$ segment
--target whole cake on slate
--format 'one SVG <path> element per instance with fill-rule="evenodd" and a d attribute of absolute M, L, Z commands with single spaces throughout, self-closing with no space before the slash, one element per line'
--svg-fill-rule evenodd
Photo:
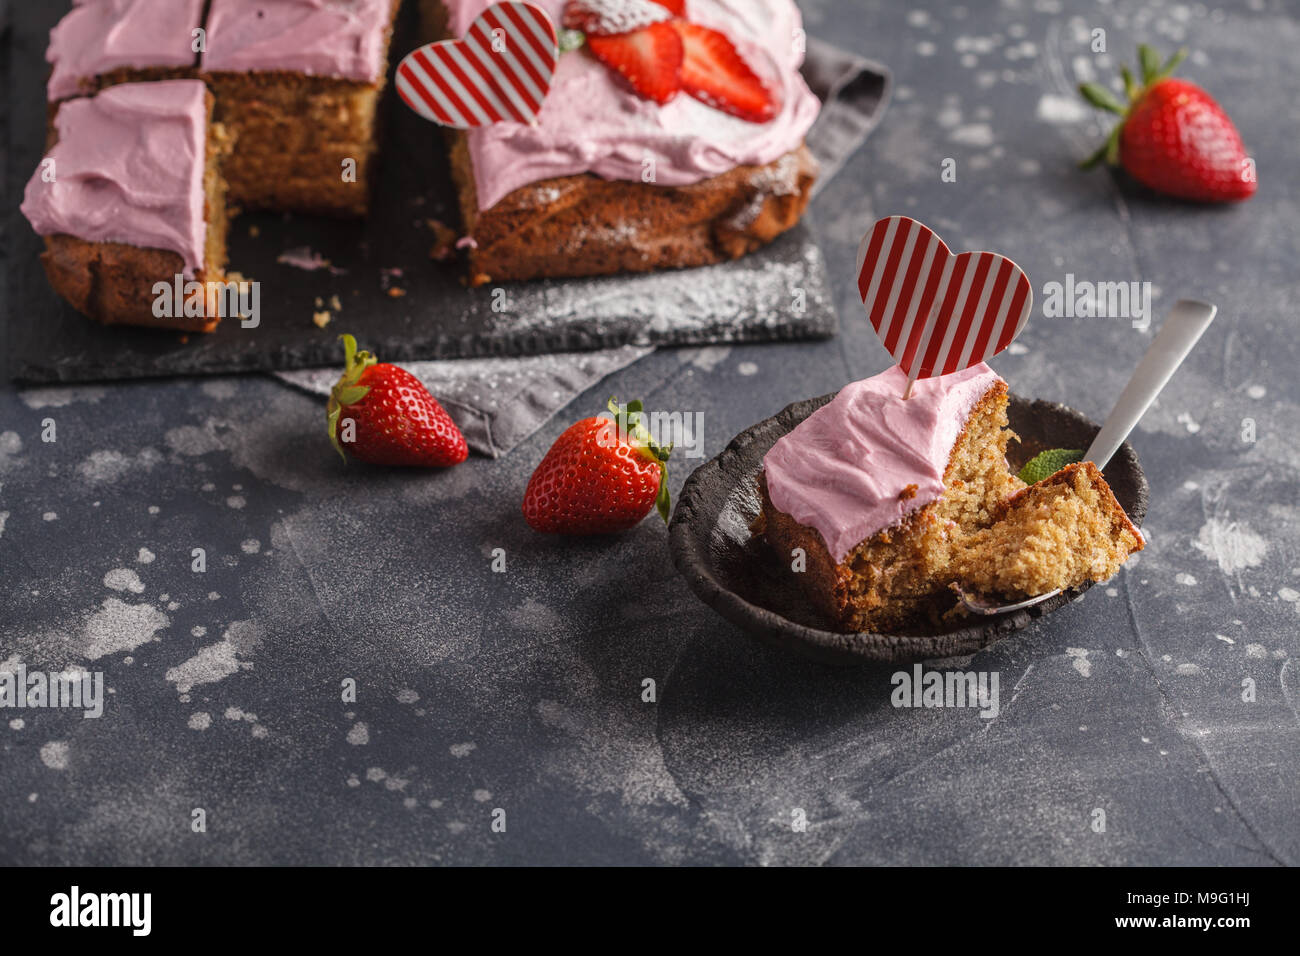
<path fill-rule="evenodd" d="M 42 262 L 52 287 L 82 313 L 102 322 L 212 331 L 217 316 L 156 316 L 154 286 L 178 276 L 201 282 L 226 281 L 226 222 L 233 208 L 252 208 L 365 217 L 376 182 L 379 102 L 387 81 L 391 35 L 400 0 L 77 0 L 50 35 L 48 96 L 51 119 L 47 155 L 27 184 L 21 210 L 47 245 Z M 800 19 L 792 0 L 533 0 L 557 22 L 585 32 L 585 46 L 564 53 L 536 125 L 508 122 L 451 136 L 452 167 L 464 221 L 461 242 L 472 282 L 591 275 L 715 263 L 753 251 L 796 223 L 807 203 L 816 167 L 802 141 L 819 107 L 797 71 L 802 57 Z M 422 18 L 429 37 L 460 35 L 487 6 L 487 0 L 424 0 Z"/>

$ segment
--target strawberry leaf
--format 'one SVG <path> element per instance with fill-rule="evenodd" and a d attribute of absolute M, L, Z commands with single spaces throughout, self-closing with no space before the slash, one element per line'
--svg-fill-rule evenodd
<path fill-rule="evenodd" d="M 560 53 L 568 52 L 579 49 L 586 41 L 586 36 L 582 31 L 574 29 L 561 29 L 558 34 L 558 48 Z"/>
<path fill-rule="evenodd" d="M 669 520 L 671 504 L 667 478 L 667 470 L 666 465 L 661 464 L 661 476 L 659 489 L 655 504 L 658 513 L 666 525 Z"/>
<path fill-rule="evenodd" d="M 348 385 L 337 389 L 334 396 L 337 402 L 341 406 L 350 406 L 363 399 L 370 390 L 370 386 L 354 385 Z"/>
<path fill-rule="evenodd" d="M 1159 55 L 1152 47 L 1146 44 L 1138 44 L 1138 54 L 1144 86 L 1149 86 L 1158 79 L 1161 71 L 1161 63 Z"/>
<path fill-rule="evenodd" d="M 337 433 L 337 427 L 341 412 L 341 408 L 331 399 L 328 411 L 327 420 L 330 440 L 335 449 L 343 460 L 346 465 L 347 457 L 338 440 Z"/>
<path fill-rule="evenodd" d="M 1105 146 L 1107 163 L 1113 166 L 1118 165 L 1120 161 L 1120 141 L 1121 133 L 1123 128 L 1122 124 L 1117 124 L 1108 138 Z"/>
<path fill-rule="evenodd" d="M 1110 111 L 1122 116 L 1126 113 L 1125 107 L 1109 89 L 1097 83 L 1085 83 L 1079 85 L 1079 91 L 1090 103 L 1096 107 Z"/>
<path fill-rule="evenodd" d="M 1185 47 L 1175 52 L 1165 63 L 1160 69 L 1157 76 L 1157 80 L 1166 78 L 1171 75 L 1177 68 L 1188 56 L 1188 51 Z"/>
<path fill-rule="evenodd" d="M 1121 75 L 1123 80 L 1126 96 L 1130 103 L 1134 102 L 1138 97 L 1140 90 L 1133 76 L 1132 72 L 1126 64 L 1121 67 Z"/>

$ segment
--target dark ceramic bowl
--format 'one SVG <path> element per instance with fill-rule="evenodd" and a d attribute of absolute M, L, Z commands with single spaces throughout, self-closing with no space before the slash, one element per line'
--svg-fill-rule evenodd
<path fill-rule="evenodd" d="M 892 634 L 838 632 L 814 609 L 760 541 L 753 540 L 748 527 L 760 508 L 756 484 L 764 455 L 778 439 L 835 396 L 831 394 L 795 403 L 738 435 L 720 455 L 697 468 L 684 484 L 670 526 L 670 547 L 675 565 L 698 596 L 725 618 L 767 642 L 831 662 L 846 663 L 869 661 L 900 663 L 969 654 L 1079 597 L 1091 584 L 1065 592 L 1029 609 L 980 619 L 960 629 L 942 633 Z M 1038 452 L 1048 448 L 1087 448 L 1100 426 L 1064 405 L 1010 396 L 1009 411 L 1010 428 L 1021 437 L 1008 448 L 1009 463 L 1017 470 Z M 1148 485 L 1133 448 L 1125 442 L 1103 472 L 1115 496 L 1137 526 L 1142 524 L 1148 501 Z"/>

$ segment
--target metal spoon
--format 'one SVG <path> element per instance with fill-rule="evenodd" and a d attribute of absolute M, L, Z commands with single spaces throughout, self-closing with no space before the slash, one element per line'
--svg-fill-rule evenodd
<path fill-rule="evenodd" d="M 1084 460 L 1091 461 L 1100 469 L 1104 468 L 1197 342 L 1217 313 L 1217 306 L 1194 300 L 1182 299 L 1177 302 L 1122 392 L 1114 408 L 1084 455 Z M 983 615 L 997 615 L 1033 606 L 1061 593 L 1058 589 L 1014 603 L 1000 604 L 966 592 L 954 583 L 962 604 L 972 612 Z"/>

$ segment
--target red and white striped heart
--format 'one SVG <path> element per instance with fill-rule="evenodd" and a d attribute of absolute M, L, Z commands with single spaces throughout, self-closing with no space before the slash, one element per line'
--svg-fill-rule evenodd
<path fill-rule="evenodd" d="M 480 127 L 503 121 L 533 123 L 549 89 L 558 57 L 557 30 L 547 13 L 533 4 L 510 1 L 491 4 L 471 25 L 463 39 L 442 41 L 419 47 L 403 58 L 397 69 L 396 86 L 400 97 L 419 115 L 438 124 L 461 129 Z"/>
<path fill-rule="evenodd" d="M 1006 348 L 1025 326 L 1034 299 L 1028 277 L 1011 259 L 989 252 L 966 252 L 955 255 L 932 230 L 910 217 L 894 216 L 879 220 L 861 242 L 858 254 L 858 287 L 870 321 L 888 352 L 908 375 L 909 380 L 953 373 L 984 361 Z"/>

